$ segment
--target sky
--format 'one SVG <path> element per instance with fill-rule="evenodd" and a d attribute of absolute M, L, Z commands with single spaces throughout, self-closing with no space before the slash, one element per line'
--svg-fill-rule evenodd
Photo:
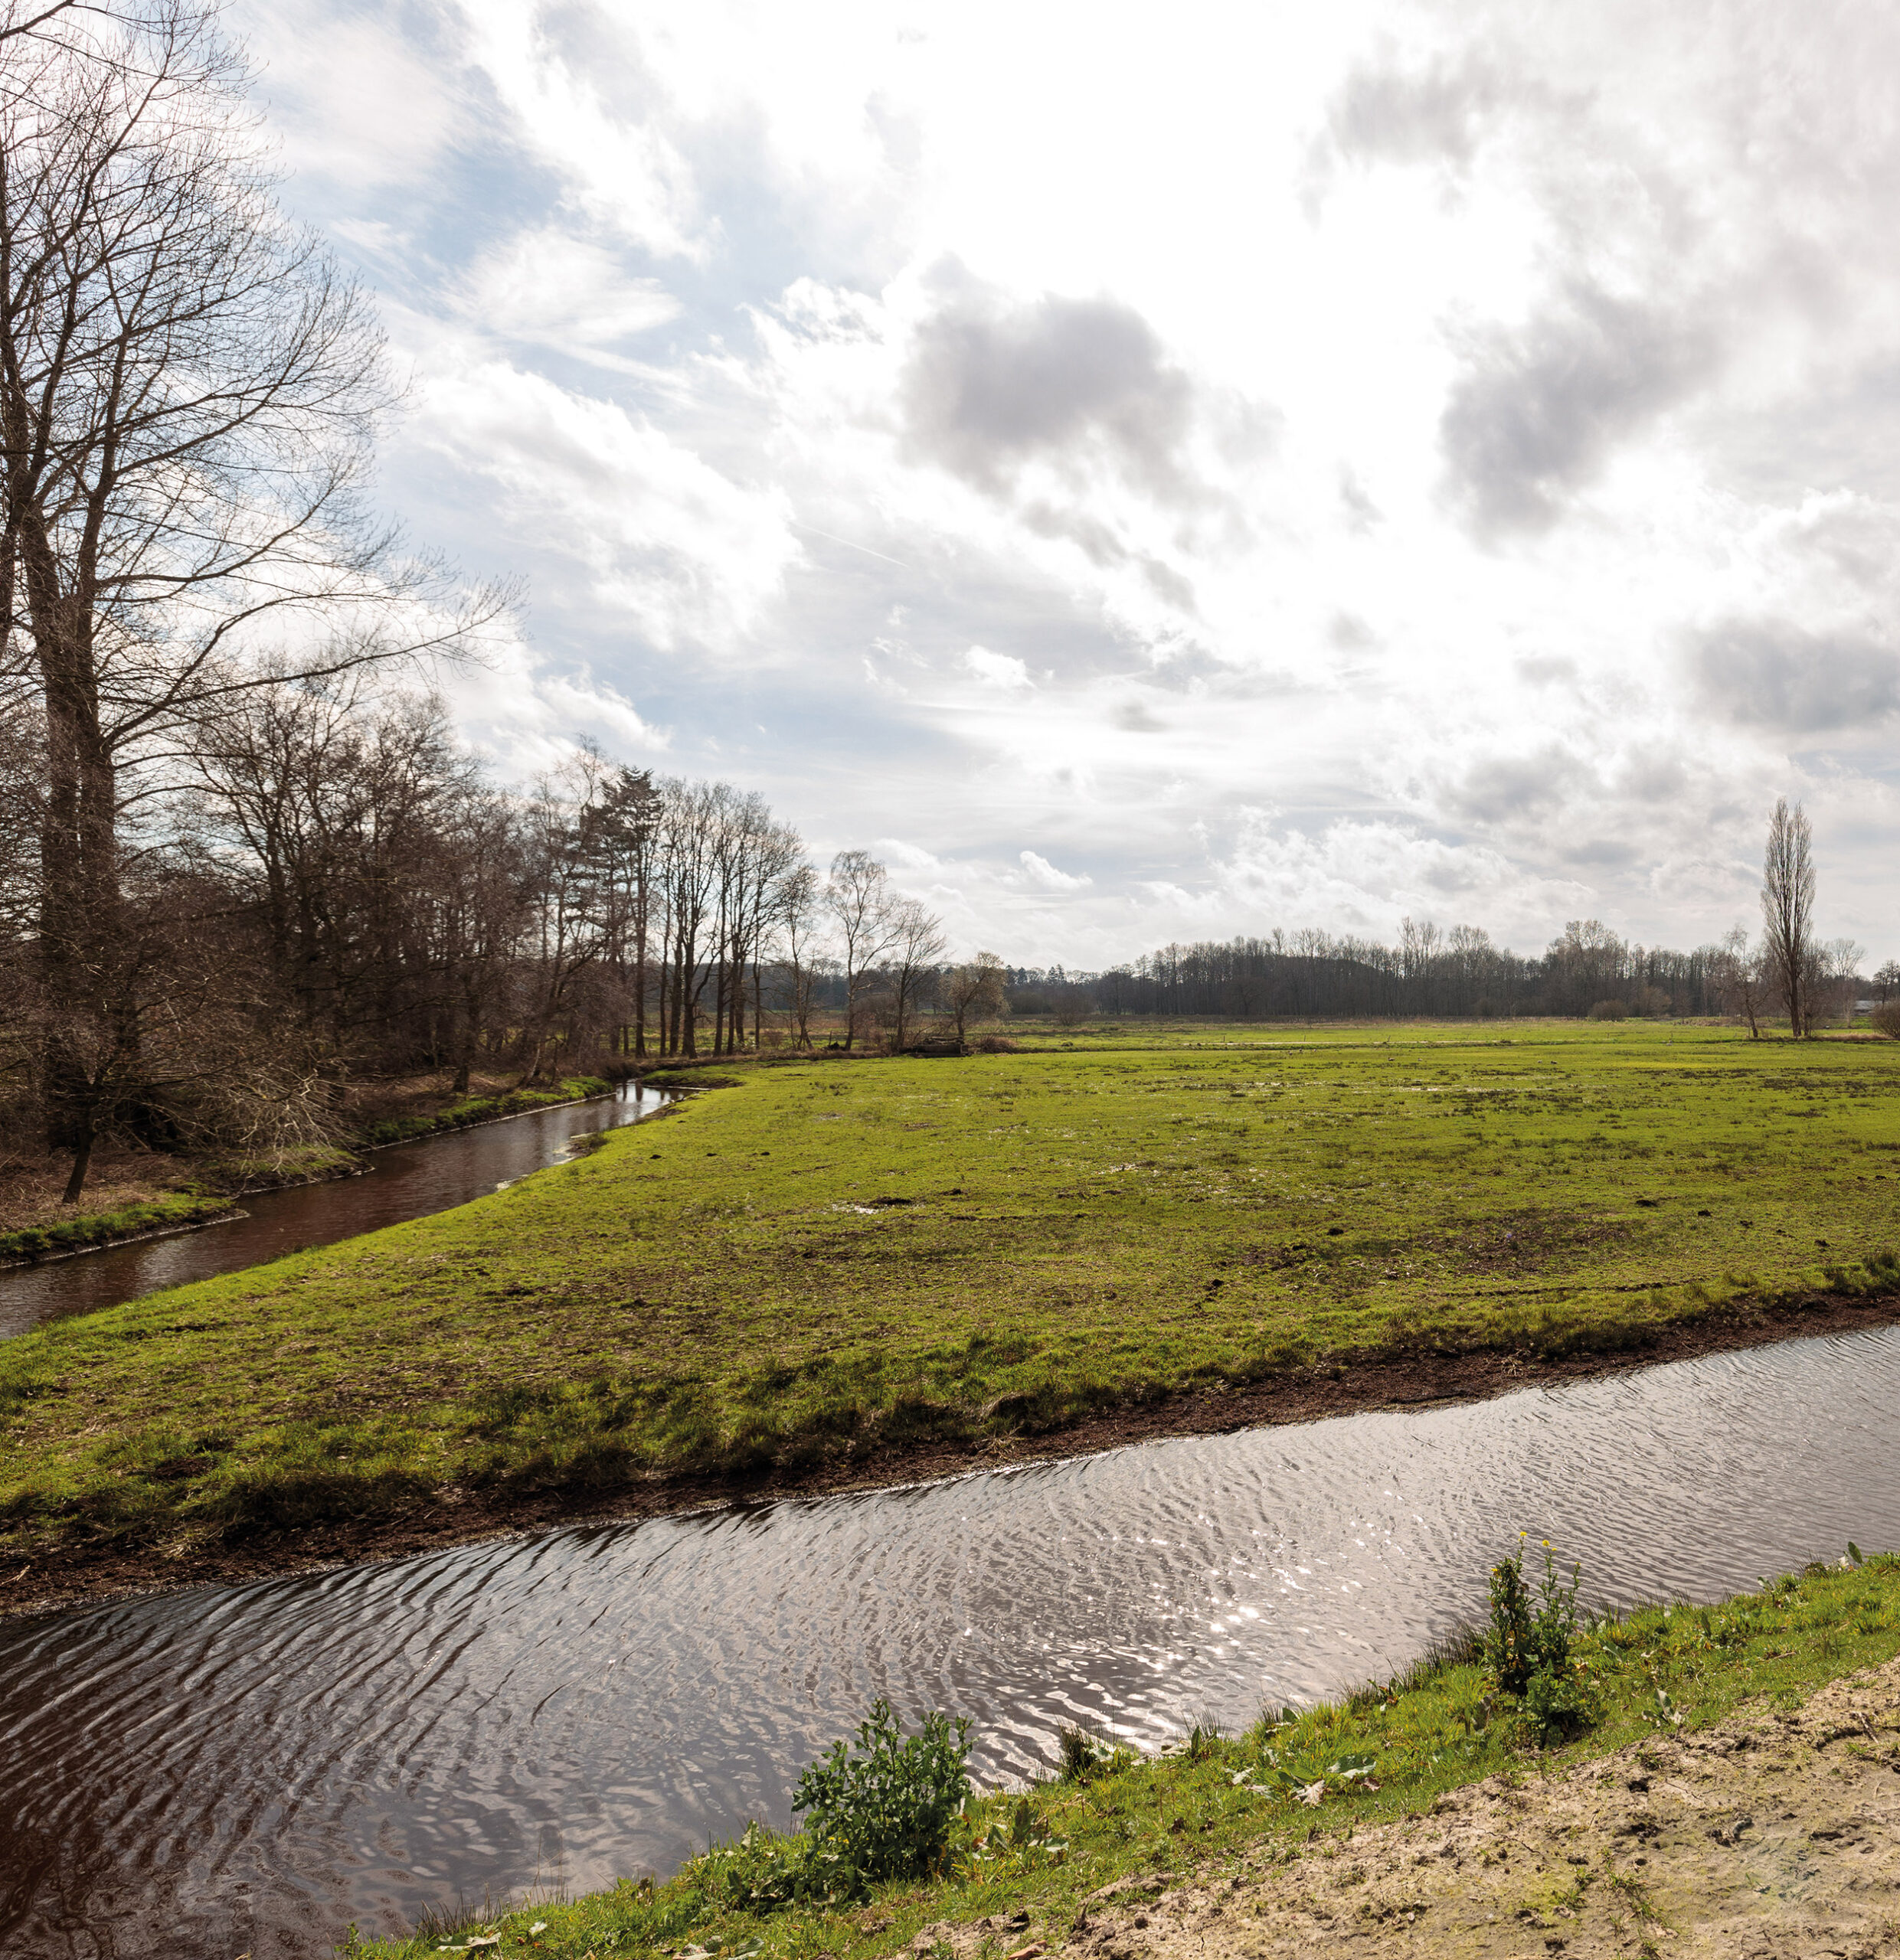
<path fill-rule="evenodd" d="M 382 442 L 378 494 L 417 545 L 525 588 L 518 632 L 445 683 L 466 738 L 512 778 L 531 777 L 585 737 L 631 765 L 760 789 L 819 856 L 866 846 L 945 919 L 955 949 L 1094 970 L 1170 942 L 1306 927 L 1389 938 L 1404 916 L 1479 926 L 1524 953 L 1591 916 L 1645 943 L 1687 946 L 1754 924 L 1768 811 L 1799 797 L 1814 822 L 1821 934 L 1900 955 L 1890 898 L 1900 662 L 1900 9 L 1819 1 L 1202 5 L 612 5 L 238 0 L 231 14 L 284 165 L 283 198 L 376 296 L 408 400 Z"/>

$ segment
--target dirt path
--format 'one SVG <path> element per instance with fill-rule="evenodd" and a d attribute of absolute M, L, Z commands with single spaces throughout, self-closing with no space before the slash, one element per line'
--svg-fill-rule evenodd
<path fill-rule="evenodd" d="M 1513 1788 L 1500 1777 L 1440 1798 L 1431 1815 L 1303 1846 L 1288 1864 L 1248 1867 L 1235 1877 L 1147 1893 L 1123 1883 L 1092 1902 L 1062 1951 L 1082 1960 L 1258 1960 L 1326 1953 L 1457 1960 L 1661 1955 L 1669 1960 L 1869 1960 L 1900 1955 L 1900 1660 L 1829 1685 L 1797 1710 L 1772 1710 L 1758 1704 L 1711 1730 L 1639 1744 L 1542 1784 L 1532 1777 Z"/>

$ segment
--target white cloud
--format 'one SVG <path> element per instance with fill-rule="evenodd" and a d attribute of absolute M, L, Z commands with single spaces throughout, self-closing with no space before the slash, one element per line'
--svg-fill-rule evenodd
<path fill-rule="evenodd" d="M 1019 861 L 1031 884 L 1048 891 L 1071 892 L 1085 889 L 1094 883 L 1090 875 L 1064 873 L 1035 851 L 1025 849 L 1020 853 Z"/>
<path fill-rule="evenodd" d="M 500 338 L 542 345 L 600 364 L 624 364 L 613 351 L 634 338 L 677 318 L 681 309 L 678 300 L 656 279 L 630 274 L 616 255 L 593 241 L 546 226 L 517 234 L 472 265 L 462 285 L 461 310 L 471 327 Z"/>
<path fill-rule="evenodd" d="M 987 687 L 1003 690 L 1026 689 L 1032 686 L 1025 662 L 1019 657 L 997 654 L 979 646 L 972 646 L 961 655 L 963 667 Z"/>
<path fill-rule="evenodd" d="M 1097 965 L 1167 937 L 1305 924 L 1385 932 L 1405 911 L 1467 920 L 1529 946 L 1587 912 L 1651 941 L 1693 943 L 1746 910 L 1764 799 L 1807 795 L 1822 849 L 1823 926 L 1886 944 L 1882 887 L 1900 691 L 1900 247 L 1882 189 L 1899 168 L 1900 15 L 1737 1 L 1715 35 L 1696 13 L 1630 1 L 1354 0 L 1336 9 L 1179 14 L 1166 34 L 1081 8 L 842 5 L 819 16 L 714 1 L 666 15 L 527 10 L 502 0 L 412 14 L 249 2 L 287 131 L 292 191 L 383 289 L 418 376 L 417 417 L 389 448 L 388 481 L 417 534 L 482 570 L 532 574 L 524 740 L 554 741 L 569 715 L 633 749 L 667 734 L 671 765 L 755 782 L 825 850 L 901 828 L 960 933 L 1024 961 Z"/>
<path fill-rule="evenodd" d="M 245 8 L 237 20 L 256 67 L 258 96 L 294 169 L 317 175 L 348 194 L 379 193 L 398 205 L 408 185 L 437 171 L 456 139 L 479 132 L 479 113 L 467 96 L 466 72 L 440 48 L 414 38 L 415 23 L 321 5 L 321 0 L 276 0 L 270 8 Z"/>
<path fill-rule="evenodd" d="M 407 439 L 433 451 L 462 475 L 487 480 L 514 539 L 560 556 L 598 605 L 617 612 L 662 652 L 748 631 L 777 593 L 800 550 L 788 526 L 789 501 L 779 489 L 750 490 L 730 480 L 679 443 L 613 403 L 569 392 L 543 377 L 493 361 L 430 377 Z"/>

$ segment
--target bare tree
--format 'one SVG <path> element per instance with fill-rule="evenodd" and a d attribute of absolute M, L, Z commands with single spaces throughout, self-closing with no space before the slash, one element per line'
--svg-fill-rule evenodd
<path fill-rule="evenodd" d="M 0 8 L 0 47 L 18 39 L 44 38 L 60 16 L 75 14 L 89 17 L 103 31 L 147 23 L 153 18 L 155 9 L 136 5 L 117 5 L 91 4 L 90 0 L 10 0 Z M 74 44 L 70 39 L 63 44 L 63 51 L 71 51 Z"/>
<path fill-rule="evenodd" d="M 452 644 L 469 621 L 406 612 L 430 588 L 420 568 L 400 565 L 357 500 L 377 420 L 390 400 L 377 328 L 360 294 L 276 207 L 260 146 L 241 106 L 242 65 L 196 0 L 161 0 L 128 14 L 42 13 L 0 47 L 0 615 L 10 670 L 27 678 L 40 704 L 46 785 L 37 842 L 38 989 L 45 1016 L 41 1089 L 48 1143 L 74 1149 L 77 1197 L 87 1142 L 109 1114 L 101 1084 L 136 1076 L 137 984 L 146 963 L 123 913 L 126 827 L 196 717 L 221 700 L 274 678 L 257 663 L 260 634 L 278 621 L 282 674 L 333 675 L 417 647 Z"/>
<path fill-rule="evenodd" d="M 972 961 L 955 966 L 943 978 L 938 989 L 943 1012 L 951 1025 L 960 1047 L 966 1045 L 971 1024 L 1000 1018 L 1007 1011 L 1007 970 L 998 955 L 980 950 Z"/>
<path fill-rule="evenodd" d="M 1746 1018 L 1751 1039 L 1760 1039 L 1759 1017 L 1762 988 L 1761 958 L 1751 949 L 1746 926 L 1738 923 L 1724 937 L 1710 962 L 1712 982 L 1726 1011 Z"/>
<path fill-rule="evenodd" d="M 746 861 L 744 881 L 740 892 L 733 944 L 734 964 L 742 976 L 749 960 L 753 1014 L 753 1041 L 756 1047 L 760 1039 L 764 999 L 763 969 L 767 944 L 777 929 L 793 884 L 810 877 L 799 833 L 790 826 L 762 822 L 754 835 Z M 737 1047 L 744 1046 L 744 977 L 736 988 Z"/>
<path fill-rule="evenodd" d="M 914 899 L 905 897 L 895 900 L 891 910 L 886 972 L 892 1017 L 892 1047 L 900 1050 L 905 1047 L 912 1023 L 934 988 L 946 942 L 941 921 Z"/>
<path fill-rule="evenodd" d="M 894 942 L 894 899 L 889 890 L 887 868 L 861 848 L 839 851 L 834 858 L 825 889 L 825 902 L 837 932 L 845 982 L 847 1023 L 845 1046 L 849 1050 L 854 1044 L 875 969 Z"/>
<path fill-rule="evenodd" d="M 1812 940 L 1812 918 L 1816 886 L 1810 823 L 1798 802 L 1791 808 L 1784 797 L 1778 799 L 1772 814 L 1765 852 L 1761 903 L 1764 925 L 1764 959 L 1772 989 L 1784 1001 L 1794 1038 L 1804 1038 L 1811 1032 L 1810 972 L 1815 951 Z"/>
<path fill-rule="evenodd" d="M 531 889 L 535 895 L 537 995 L 526 1022 L 525 1081 L 535 1081 L 548 1073 L 558 1024 L 567 1020 L 579 977 L 606 956 L 609 944 L 608 924 L 600 901 L 603 867 L 589 836 L 590 824 L 612 775 L 598 751 L 582 746 L 564 764 L 541 778 L 524 813 Z"/>
<path fill-rule="evenodd" d="M 780 950 L 796 1047 L 808 1050 L 812 1045 L 810 1022 L 819 984 L 837 965 L 822 938 L 822 927 L 825 913 L 822 889 L 815 869 L 801 862 L 788 874 L 782 886 L 775 916 L 776 942 Z"/>
<path fill-rule="evenodd" d="M 1848 937 L 1833 939 L 1813 950 L 1810 996 L 1813 1005 L 1810 1014 L 1834 1013 L 1850 1023 L 1862 983 L 1860 969 L 1866 957 L 1866 948 Z"/>

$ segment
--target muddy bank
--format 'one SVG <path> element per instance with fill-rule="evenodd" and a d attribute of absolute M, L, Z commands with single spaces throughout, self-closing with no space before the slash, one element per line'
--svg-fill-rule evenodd
<path fill-rule="evenodd" d="M 1051 1950 L 1098 1960 L 1274 1960 L 1323 1951 L 1470 1960 L 1561 1955 L 1571 1960 L 1663 1953 L 1715 1960 L 1871 1960 L 1900 1952 L 1900 1661 L 1828 1684 L 1797 1710 L 1771 1709 L 1758 1702 L 1707 1731 L 1643 1742 L 1548 1780 L 1498 1778 L 1441 1796 L 1427 1814 L 1361 1831 L 1321 1831 L 1293 1851 L 1258 1853 L 1238 1872 L 1165 1890 L 1161 1880 L 1123 1882 L 1095 1896 Z M 976 1929 L 938 1926 L 917 1936 L 917 1951 L 974 1954 Z"/>
<path fill-rule="evenodd" d="M 396 1557 L 539 1527 L 648 1518 L 723 1503 L 814 1495 L 949 1477 L 976 1470 L 1100 1452 L 1162 1437 L 1220 1434 L 1246 1428 L 1441 1403 L 1483 1400 L 1531 1386 L 1595 1377 L 1701 1356 L 1900 1323 L 1900 1296 L 1862 1298 L 1817 1295 L 1804 1302 L 1715 1315 L 1696 1324 L 1662 1330 L 1640 1348 L 1555 1357 L 1489 1354 L 1412 1356 L 1302 1370 L 1257 1383 L 1124 1405 L 1058 1429 L 901 1446 L 845 1444 L 824 1460 L 743 1475 L 707 1474 L 656 1479 L 611 1492 L 444 1491 L 408 1511 L 221 1545 L 194 1546 L 175 1552 L 119 1543 L 74 1548 L 0 1571 L 0 1614 L 60 1609 L 129 1594 L 248 1579 Z"/>

